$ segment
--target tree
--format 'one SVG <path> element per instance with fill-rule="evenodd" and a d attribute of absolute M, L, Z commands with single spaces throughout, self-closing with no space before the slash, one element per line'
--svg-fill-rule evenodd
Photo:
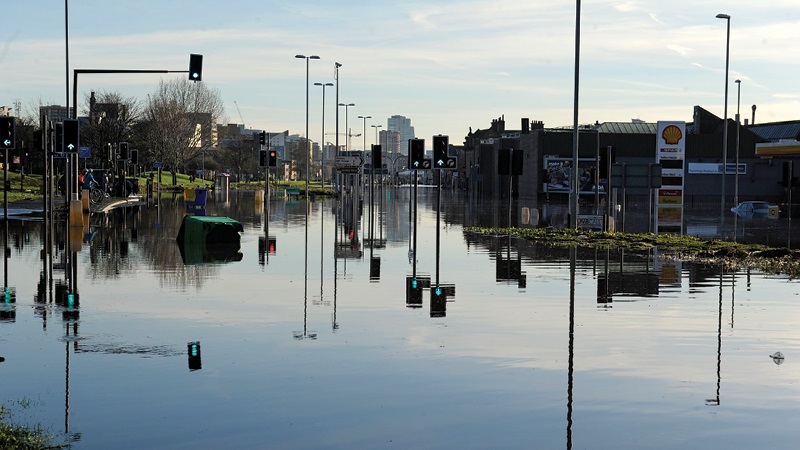
<path fill-rule="evenodd" d="M 258 155 L 255 152 L 253 145 L 252 139 L 247 139 L 247 136 L 241 134 L 225 140 L 223 145 L 222 145 L 216 158 L 220 164 L 233 169 L 236 175 L 236 180 L 241 181 L 245 178 L 244 174 L 251 175 L 257 172 Z"/>
<path fill-rule="evenodd" d="M 132 131 L 135 124 L 141 119 L 142 108 L 140 102 L 134 97 L 124 97 L 120 92 L 101 92 L 97 94 L 92 92 L 84 103 L 90 105 L 82 113 L 90 118 L 88 122 L 83 123 L 81 127 L 81 146 L 91 148 L 92 152 L 89 165 L 93 167 L 104 167 L 108 162 L 107 145 L 111 144 L 114 149 L 121 142 L 135 141 Z"/>
<path fill-rule="evenodd" d="M 212 146 L 213 129 L 224 113 L 224 107 L 218 90 L 208 88 L 206 84 L 194 82 L 181 78 L 167 81 L 162 80 L 156 93 L 148 97 L 148 101 L 145 109 L 143 122 L 137 134 L 141 140 L 141 148 L 145 150 L 145 158 L 154 161 L 163 161 L 171 171 L 186 171 L 186 164 L 199 154 Z"/>

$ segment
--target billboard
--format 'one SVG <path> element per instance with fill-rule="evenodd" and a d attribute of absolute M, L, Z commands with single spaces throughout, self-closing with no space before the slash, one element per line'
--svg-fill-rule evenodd
<path fill-rule="evenodd" d="M 573 175 L 572 167 L 573 163 L 572 158 L 549 156 L 545 155 L 543 160 L 545 172 L 544 177 L 543 191 L 547 193 L 570 193 L 570 181 Z M 578 188 L 579 194 L 595 194 L 595 178 L 594 174 L 597 168 L 598 163 L 595 159 L 585 158 L 578 159 Z M 599 173 L 599 182 L 598 191 L 602 194 L 606 194 L 606 189 L 607 181 L 604 177 L 606 171 L 602 170 Z"/>

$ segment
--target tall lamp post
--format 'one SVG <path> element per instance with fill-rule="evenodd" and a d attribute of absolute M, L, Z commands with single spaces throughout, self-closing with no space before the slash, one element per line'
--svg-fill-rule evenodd
<path fill-rule="evenodd" d="M 740 125 L 741 121 L 740 116 L 740 103 L 741 81 L 742 80 L 738 79 L 734 81 L 737 85 L 737 110 L 735 118 L 736 120 L 736 126 L 735 161 L 736 165 L 735 180 L 734 207 L 739 204 L 738 194 L 739 188 L 739 184 L 738 180 L 739 176 L 739 161 L 740 139 Z"/>
<path fill-rule="evenodd" d="M 716 15 L 716 18 L 725 19 L 727 24 L 726 41 L 725 75 L 724 109 L 723 138 L 722 161 L 723 159 L 721 190 L 721 201 L 720 210 L 721 220 L 724 216 L 725 210 L 725 194 L 726 172 L 727 160 L 728 128 L 727 114 L 728 100 L 729 57 L 730 31 L 730 15 L 721 13 Z"/>
<path fill-rule="evenodd" d="M 324 168 L 325 150 L 325 95 L 326 87 L 333 86 L 335 85 L 332 83 L 321 83 L 317 82 L 313 85 L 322 87 L 323 94 L 322 99 L 322 127 L 321 150 L 321 182 L 323 189 L 325 186 L 325 172 Z"/>
<path fill-rule="evenodd" d="M 366 120 L 373 117 L 369 116 L 362 116 L 360 115 L 357 117 L 363 119 L 364 124 L 363 127 L 363 151 L 366 151 Z"/>
<path fill-rule="evenodd" d="M 345 127 L 346 139 L 345 141 L 346 151 L 349 151 L 349 127 L 348 123 L 349 113 L 349 107 L 352 107 L 356 105 L 353 103 L 349 103 L 347 104 L 343 103 L 339 103 L 338 106 L 344 106 L 346 109 L 346 123 Z"/>
<path fill-rule="evenodd" d="M 315 55 L 307 56 L 298 54 L 295 57 L 299 59 L 305 59 L 306 63 L 306 105 L 305 128 L 306 147 L 305 152 L 306 153 L 305 158 L 306 161 L 305 166 L 305 191 L 306 203 L 308 203 L 309 195 L 309 161 L 310 157 L 309 152 L 310 143 L 309 134 L 309 62 L 310 59 L 320 60 L 320 57 Z"/>
<path fill-rule="evenodd" d="M 380 128 L 383 126 L 381 125 L 371 125 L 371 127 L 375 128 L 375 143 L 378 144 L 379 144 L 378 133 L 378 128 Z"/>

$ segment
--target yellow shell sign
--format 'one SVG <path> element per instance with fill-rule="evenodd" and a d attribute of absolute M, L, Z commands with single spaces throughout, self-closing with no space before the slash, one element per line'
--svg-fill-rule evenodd
<path fill-rule="evenodd" d="M 675 145 L 679 143 L 682 137 L 682 133 L 679 127 L 674 125 L 670 125 L 663 129 L 662 137 L 666 144 L 671 145 Z"/>

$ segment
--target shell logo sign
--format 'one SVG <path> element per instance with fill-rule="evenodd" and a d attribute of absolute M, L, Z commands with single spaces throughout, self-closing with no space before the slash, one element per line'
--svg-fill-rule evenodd
<path fill-rule="evenodd" d="M 677 145 L 683 137 L 681 129 L 675 125 L 668 125 L 662 132 L 662 138 L 667 145 Z"/>

